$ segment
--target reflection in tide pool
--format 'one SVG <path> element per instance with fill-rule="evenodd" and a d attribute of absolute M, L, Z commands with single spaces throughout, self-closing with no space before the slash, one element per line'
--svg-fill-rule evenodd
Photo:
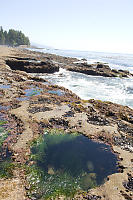
<path fill-rule="evenodd" d="M 28 89 L 24 90 L 25 94 L 26 92 L 25 96 L 27 97 L 31 96 L 35 96 L 40 95 L 40 94 L 42 90 L 43 89 L 41 89 L 37 87 L 35 87 Z"/>
<path fill-rule="evenodd" d="M 0 88 L 3 89 L 8 89 L 12 86 L 8 85 L 0 84 Z"/>
<path fill-rule="evenodd" d="M 41 141 L 36 143 L 32 148 L 32 158 L 36 163 L 36 167 L 40 170 L 41 176 L 40 180 L 38 180 L 38 188 L 41 188 L 41 195 L 45 197 L 48 196 L 54 195 L 57 190 L 58 194 L 70 195 L 80 189 L 85 191 L 98 185 L 103 183 L 105 179 L 109 175 L 113 173 L 117 172 L 117 168 L 116 164 L 117 160 L 115 155 L 113 154 L 108 146 L 104 144 L 94 142 L 90 140 L 86 137 L 82 135 L 76 134 L 52 133 L 46 132 Z"/>
<path fill-rule="evenodd" d="M 60 71 L 53 74 L 40 74 L 41 77 L 49 81 L 54 84 L 65 87 L 66 88 L 77 94 L 80 98 L 87 100 L 88 99 L 99 99 L 105 101 L 110 101 L 116 103 L 133 107 L 133 78 L 116 78 L 92 76 L 79 73 L 75 72 L 66 71 L 65 69 L 60 69 Z"/>

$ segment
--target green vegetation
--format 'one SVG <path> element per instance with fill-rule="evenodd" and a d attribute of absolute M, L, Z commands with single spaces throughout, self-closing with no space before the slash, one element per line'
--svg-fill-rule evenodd
<path fill-rule="evenodd" d="M 13 175 L 14 164 L 12 162 L 10 157 L 9 157 L 4 160 L 0 161 L 0 178 L 11 178 Z"/>
<path fill-rule="evenodd" d="M 32 151 L 35 153 L 31 154 L 31 159 L 37 162 L 41 162 L 42 165 L 46 165 L 46 160 L 44 159 L 44 155 L 46 154 L 45 152 L 48 147 L 48 146 L 57 145 L 64 141 L 65 141 L 65 142 L 74 140 L 75 138 L 79 136 L 77 133 L 69 134 L 64 134 L 62 130 L 54 129 L 45 129 L 44 135 L 45 133 L 46 137 L 46 139 L 43 135 L 41 136 L 37 139 L 33 141 L 32 146 Z"/>
<path fill-rule="evenodd" d="M 1 152 L 1 148 L 4 141 L 7 137 L 8 135 L 8 131 L 6 131 L 4 127 L 1 126 L 5 124 L 8 122 L 1 120 L 0 121 L 0 150 Z"/>
<path fill-rule="evenodd" d="M 11 160 L 10 155 L 11 154 L 7 153 L 6 157 L 2 157 L 2 155 L 0 155 L 0 174 L 0 178 L 8 178 L 12 177 L 13 173 L 12 172 L 14 166 Z M 7 121 L 0 120 L 0 154 L 2 153 L 2 147 L 3 143 L 8 136 L 8 132 L 10 131 L 6 130 L 6 129 L 3 125 L 7 123 Z"/>
<path fill-rule="evenodd" d="M 8 33 L 7 31 L 3 31 L 3 29 L 4 28 L 0 27 L 0 45 L 8 45 L 13 46 L 26 45 L 30 45 L 30 43 L 29 38 L 24 35 L 21 31 L 17 31 L 13 29 L 9 29 Z"/>
<path fill-rule="evenodd" d="M 82 162 L 82 152 L 77 153 L 77 149 L 71 149 L 71 146 L 74 146 L 77 138 L 81 136 L 77 133 L 71 133 L 67 134 L 61 130 L 55 129 L 45 129 L 44 134 L 37 139 L 32 142 L 31 149 L 31 155 L 30 159 L 35 164 L 26 167 L 27 176 L 27 180 L 29 184 L 30 188 L 27 195 L 31 198 L 44 199 L 55 199 L 61 196 L 66 198 L 72 199 L 77 192 L 84 190 L 88 190 L 88 188 L 96 187 L 97 185 L 96 179 L 96 175 L 93 171 L 93 165 L 91 162 L 87 162 L 87 173 L 86 170 L 86 164 Z M 70 149 L 64 151 L 66 145 L 68 145 Z M 82 165 L 82 164 L 84 164 L 84 170 Z"/>
<path fill-rule="evenodd" d="M 36 88 L 32 88 L 30 89 L 26 89 L 25 92 L 26 94 L 24 95 L 29 96 L 33 96 L 40 95 L 40 94 L 42 91 L 42 89 Z"/>
<path fill-rule="evenodd" d="M 44 129 L 44 134 L 42 135 L 31 143 L 31 153 L 29 163 L 30 164 L 25 166 L 27 181 L 29 190 L 27 191 L 27 195 L 32 199 L 41 199 L 39 200 L 48 199 L 59 199 L 60 197 L 64 199 L 73 199 L 75 195 L 79 192 L 83 192 L 96 187 L 101 184 L 103 184 L 106 177 L 111 174 L 117 171 L 115 168 L 116 162 L 113 163 L 112 160 L 114 160 L 114 155 L 109 151 L 105 151 L 104 149 L 107 145 L 97 143 L 90 140 L 86 137 L 80 134 L 76 133 L 67 133 L 60 129 Z"/>
<path fill-rule="evenodd" d="M 8 122 L 6 121 L 0 120 L 0 126 L 6 124 Z"/>
<path fill-rule="evenodd" d="M 30 167 L 26 167 L 27 177 L 27 181 L 29 182 L 30 188 L 28 192 L 28 196 L 31 198 L 44 199 L 53 199 L 59 196 L 62 196 L 69 197 L 73 198 L 75 193 L 78 191 L 78 188 L 76 180 L 74 182 L 74 179 L 67 173 L 61 173 L 49 174 L 46 172 L 37 167 L 37 166 L 34 165 Z"/>
<path fill-rule="evenodd" d="M 4 141 L 7 137 L 8 136 L 8 132 L 6 131 L 5 130 L 2 134 L 0 131 L 0 151 L 2 146 L 2 145 Z"/>

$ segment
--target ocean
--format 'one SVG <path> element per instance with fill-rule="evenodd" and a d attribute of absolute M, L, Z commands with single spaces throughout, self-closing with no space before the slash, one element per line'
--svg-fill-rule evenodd
<path fill-rule="evenodd" d="M 132 77 L 128 78 L 112 78 L 108 77 L 92 76 L 83 74 L 75 72 L 71 72 L 64 69 L 60 68 L 59 72 L 57 72 L 53 74 L 40 74 L 39 76 L 49 81 L 53 84 L 58 84 L 56 85 L 62 86 L 70 90 L 76 94 L 82 99 L 96 99 L 105 101 L 109 101 L 123 105 L 133 108 L 133 79 Z M 46 53 L 50 53 L 63 56 L 70 57 L 74 57 L 79 59 L 86 58 L 88 63 L 92 63 L 99 62 L 108 63 L 111 68 L 115 69 L 119 69 L 128 70 L 132 73 L 133 73 L 133 54 L 108 53 L 100 52 L 78 51 L 67 50 L 51 49 L 46 48 L 44 49 L 33 49 L 31 50 L 40 51 Z"/>

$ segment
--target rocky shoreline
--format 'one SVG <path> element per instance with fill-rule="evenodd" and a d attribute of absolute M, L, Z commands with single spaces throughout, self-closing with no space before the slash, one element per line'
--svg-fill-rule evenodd
<path fill-rule="evenodd" d="M 79 60 L 76 58 L 64 57 L 52 54 L 45 54 L 33 51 L 30 51 L 25 49 L 25 50 L 21 51 L 23 52 L 14 56 L 10 56 L 5 59 L 5 63 L 13 70 L 17 70 L 24 71 L 28 73 L 53 73 L 59 71 L 59 67 L 64 68 L 67 70 L 82 73 L 89 75 L 95 76 L 112 77 L 118 77 L 122 78 L 123 77 L 129 77 L 133 76 L 129 71 L 125 70 L 121 70 L 111 69 L 108 64 L 98 62 L 94 64 L 89 64 L 88 65 L 87 60 L 83 59 Z"/>
<path fill-rule="evenodd" d="M 29 163 L 30 153 L 30 145 L 33 140 L 39 137 L 43 133 L 45 128 L 50 129 L 58 129 L 67 132 L 79 132 L 92 139 L 97 141 L 106 143 L 110 145 L 113 152 L 117 154 L 119 161 L 119 173 L 108 176 L 107 181 L 99 187 L 92 189 L 87 192 L 81 192 L 75 195 L 74 199 L 90 199 L 115 200 L 133 199 L 133 133 L 133 110 L 126 106 L 123 106 L 109 102 L 104 102 L 96 100 L 82 100 L 70 91 L 62 87 L 49 84 L 48 82 L 33 76 L 29 73 L 33 70 L 40 73 L 40 70 L 51 73 L 59 69 L 59 67 L 63 67 L 69 70 L 74 70 L 85 67 L 89 68 L 98 69 L 97 72 L 104 76 L 101 71 L 105 68 L 109 69 L 106 65 L 104 66 L 98 63 L 94 66 L 89 67 L 88 64 L 79 64 L 77 59 L 73 58 L 67 58 L 50 54 L 46 54 L 15 48 L 5 48 L 0 47 L 0 105 L 1 121 L 6 121 L 6 127 L 4 127 L 8 132 L 8 136 L 4 140 L 2 146 L 2 151 L 6 157 L 7 149 L 11 154 L 11 159 L 13 163 L 11 178 L 0 178 L 0 199 L 5 200 L 11 199 L 18 200 L 18 199 L 25 200 L 31 199 L 27 195 L 31 187 L 27 184 L 25 165 L 32 166 L 33 164 L 31 160 Z M 132 74 L 126 72 L 115 72 L 111 71 L 107 72 L 105 76 L 116 76 L 127 77 Z M 87 73 L 89 72 L 84 72 L 78 71 L 82 73 Z"/>
<path fill-rule="evenodd" d="M 83 62 L 82 61 L 78 62 L 73 65 L 74 64 L 66 66 L 65 68 L 70 71 L 73 71 L 86 74 L 89 75 L 95 76 L 112 77 L 128 77 L 133 76 L 130 72 L 125 70 L 121 70 L 111 69 L 108 64 L 101 63 L 89 64 L 88 63 L 83 61 Z"/>

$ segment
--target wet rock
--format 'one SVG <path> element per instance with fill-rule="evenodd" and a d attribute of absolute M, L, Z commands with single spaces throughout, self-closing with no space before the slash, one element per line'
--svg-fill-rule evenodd
<path fill-rule="evenodd" d="M 86 62 L 88 60 L 84 58 L 83 58 L 80 60 Z"/>
<path fill-rule="evenodd" d="M 39 97 L 37 98 L 39 99 L 33 100 L 30 101 L 30 105 L 35 104 L 44 104 L 45 103 L 50 104 L 51 102 L 51 100 L 50 99 L 46 97 L 41 96 Z"/>
<path fill-rule="evenodd" d="M 122 195 L 125 199 L 126 200 L 132 200 L 132 197 L 125 193 L 126 192 L 120 191 Z"/>
<path fill-rule="evenodd" d="M 39 124 L 39 127 L 38 128 L 39 132 L 43 133 L 44 132 L 44 128 L 52 128 L 52 126 L 47 120 L 43 120 L 45 121 L 41 121 Z"/>
<path fill-rule="evenodd" d="M 65 117 L 74 117 L 74 112 L 73 111 L 69 111 L 67 112 L 62 116 Z"/>
<path fill-rule="evenodd" d="M 128 182 L 124 182 L 123 184 L 126 189 L 128 189 L 128 190 L 133 192 L 133 175 L 132 177 L 129 173 L 128 178 Z"/>
<path fill-rule="evenodd" d="M 22 133 L 23 129 L 23 125 L 22 121 L 15 116 L 14 115 L 6 114 L 0 114 L 0 119 L 2 119 L 7 123 L 1 127 L 3 127 L 7 134 L 7 136 L 4 140 L 2 146 L 2 153 L 1 151 L 0 156 L 5 157 L 9 154 L 10 154 L 9 149 L 10 151 L 10 146 L 17 141 L 17 139 L 18 135 Z"/>
<path fill-rule="evenodd" d="M 86 193 L 81 195 L 83 196 L 82 197 L 78 197 L 75 199 L 79 200 L 81 199 L 92 200 L 101 200 L 102 198 L 102 197 L 98 195 L 97 197 L 97 195 L 93 195 Z"/>
<path fill-rule="evenodd" d="M 42 107 L 33 107 L 29 109 L 28 110 L 29 113 L 33 113 L 34 114 L 40 112 L 50 111 L 51 109 L 48 107 L 44 106 Z"/>
<path fill-rule="evenodd" d="M 133 128 L 132 124 L 130 125 L 131 124 L 127 124 L 121 121 L 119 121 L 117 125 L 118 125 L 118 131 L 120 134 L 119 138 L 118 136 L 115 136 L 114 139 L 114 144 L 120 146 L 121 146 L 121 148 L 128 151 L 133 152 L 133 139 L 132 141 L 133 133 Z"/>
<path fill-rule="evenodd" d="M 128 124 L 128 125 L 120 121 L 119 121 L 117 125 L 118 125 L 118 131 L 120 131 L 128 133 L 128 135 L 133 136 L 133 126 L 132 126 Z"/>
<path fill-rule="evenodd" d="M 107 64 L 101 63 L 89 64 L 86 62 L 77 62 L 77 65 L 75 62 L 75 65 L 71 64 L 72 65 L 66 65 L 65 68 L 70 71 L 73 71 L 86 74 L 89 75 L 97 76 L 112 77 L 126 77 L 133 76 L 129 71 L 119 70 L 112 70 Z"/>
<path fill-rule="evenodd" d="M 50 61 L 44 61 L 46 62 L 42 61 L 39 62 L 35 61 L 19 60 L 13 59 L 8 59 L 7 58 L 6 63 L 12 70 L 17 70 L 24 71 L 30 73 L 53 73 L 59 71 L 59 66 L 54 64 Z"/>
<path fill-rule="evenodd" d="M 109 66 L 102 63 L 98 63 L 96 67 L 98 69 L 106 69 L 110 70 L 110 67 Z"/>
<path fill-rule="evenodd" d="M 20 105 L 18 100 L 15 99 L 10 102 L 12 110 L 13 109 L 15 109 L 20 107 L 22 105 Z"/>
<path fill-rule="evenodd" d="M 59 119 L 52 118 L 48 120 L 50 121 L 49 122 L 53 125 L 59 128 L 59 127 L 63 127 L 64 129 L 68 128 L 69 122 L 63 119 L 57 118 Z"/>
<path fill-rule="evenodd" d="M 39 82 L 46 82 L 44 79 L 36 76 L 35 76 L 31 78 L 33 79 L 32 80 Z"/>
<path fill-rule="evenodd" d="M 104 117 L 103 117 L 99 114 L 95 113 L 97 114 L 92 113 L 94 114 L 91 113 L 90 115 L 88 112 L 87 117 L 88 118 L 87 122 L 92 124 L 102 126 L 109 125 L 109 121 Z"/>
<path fill-rule="evenodd" d="M 83 199 L 92 200 L 100 200 L 102 198 L 99 196 L 93 195 L 89 195 L 85 197 L 83 197 Z"/>
<path fill-rule="evenodd" d="M 118 120 L 123 120 L 130 123 L 133 123 L 133 109 L 132 109 L 127 106 L 123 106 L 115 103 L 104 101 L 96 100 L 92 99 L 88 101 L 94 106 L 94 108 L 98 110 L 100 114 L 104 114 L 106 117 L 111 118 L 116 122 Z"/>
<path fill-rule="evenodd" d="M 121 173 L 123 173 L 125 168 L 127 167 L 123 167 L 125 166 L 119 164 L 118 172 L 119 171 Z"/>

